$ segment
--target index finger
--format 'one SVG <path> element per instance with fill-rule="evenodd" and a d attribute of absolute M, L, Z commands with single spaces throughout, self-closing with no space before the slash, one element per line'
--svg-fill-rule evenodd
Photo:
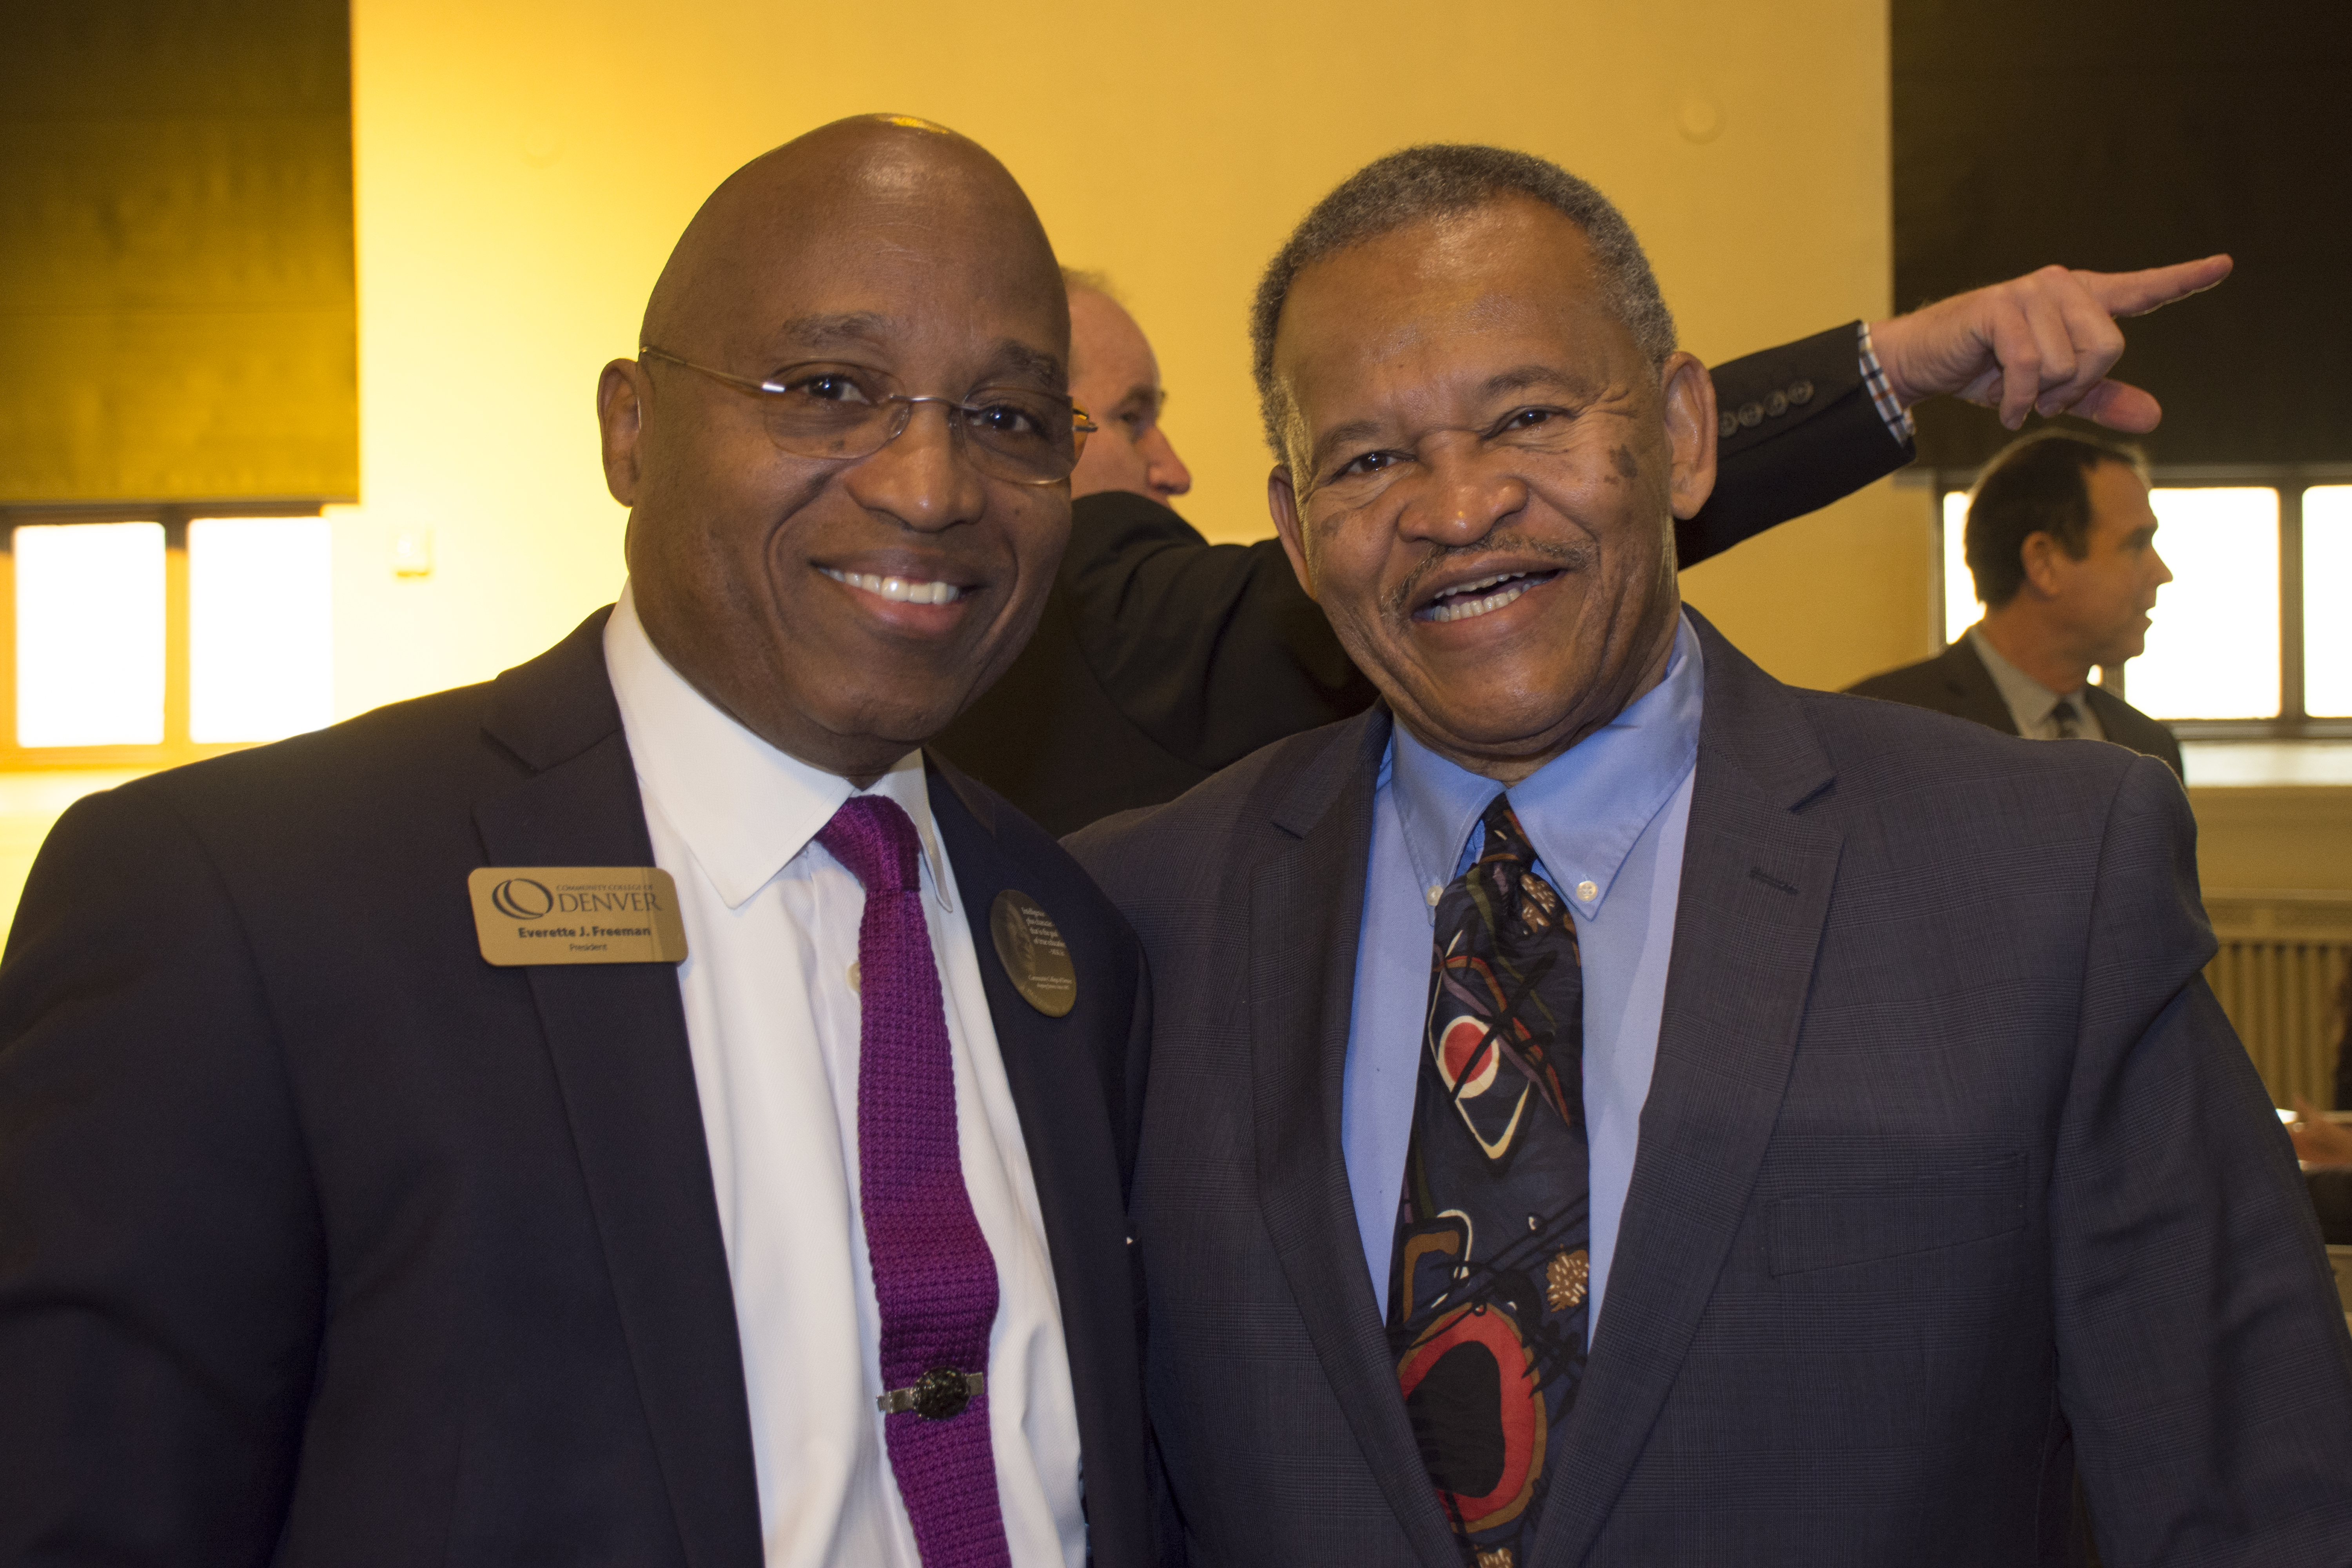
<path fill-rule="evenodd" d="M 2143 314 L 2215 286 L 2230 275 L 2234 260 L 2225 253 L 2166 267 L 2119 273 L 2103 273 L 2077 270 L 2072 274 L 2096 303 L 2113 316 L 2126 317 Z"/>

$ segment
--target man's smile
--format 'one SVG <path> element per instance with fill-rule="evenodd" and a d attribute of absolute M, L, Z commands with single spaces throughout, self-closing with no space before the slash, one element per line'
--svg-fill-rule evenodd
<path fill-rule="evenodd" d="M 1533 588 L 1561 575 L 1561 569 L 1495 574 L 1444 590 L 1432 600 L 1413 612 L 1413 619 L 1425 622 L 1448 622 L 1486 615 L 1507 606 Z"/>
<path fill-rule="evenodd" d="M 966 592 L 962 587 L 944 581 L 853 573 L 823 566 L 819 570 L 835 581 L 895 602 L 930 605 L 944 605 L 955 602 Z"/>

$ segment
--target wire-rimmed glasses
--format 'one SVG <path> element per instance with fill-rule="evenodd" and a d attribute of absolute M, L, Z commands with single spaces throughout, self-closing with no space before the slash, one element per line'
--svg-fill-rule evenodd
<path fill-rule="evenodd" d="M 968 403 L 946 396 L 908 395 L 893 391 L 887 377 L 866 367 L 826 361 L 788 366 L 764 381 L 743 377 L 693 362 L 650 344 L 643 344 L 639 357 L 668 362 L 759 397 L 770 438 L 779 449 L 793 456 L 849 461 L 870 456 L 906 431 L 917 404 L 939 404 L 974 465 L 983 474 L 1013 483 L 1043 486 L 1067 480 L 1094 424 L 1068 399 L 1031 388 L 983 388 Z"/>

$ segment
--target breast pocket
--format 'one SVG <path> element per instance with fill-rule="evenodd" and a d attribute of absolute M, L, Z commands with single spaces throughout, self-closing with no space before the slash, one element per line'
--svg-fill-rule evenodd
<path fill-rule="evenodd" d="M 2027 1220 L 2026 1161 L 2021 1153 L 1950 1171 L 1865 1187 L 1794 1191 L 1772 1202 L 1768 1228 L 1770 1273 L 1775 1277 L 1900 1258 L 1998 1237 L 2023 1229 Z"/>

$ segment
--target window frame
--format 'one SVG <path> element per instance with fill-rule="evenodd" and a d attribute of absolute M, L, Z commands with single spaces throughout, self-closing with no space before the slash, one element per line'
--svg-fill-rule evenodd
<path fill-rule="evenodd" d="M 2278 498 L 2280 712 L 2273 717 L 2254 719 L 2189 719 L 2160 721 L 2181 741 L 2285 741 L 2352 739 L 2352 716 L 2314 718 L 2305 708 L 2303 497 L 2308 488 L 2352 484 L 2352 462 L 2283 465 L 2153 465 L 2150 470 L 2151 489 L 2267 488 Z M 1935 600 L 1939 623 L 1947 602 L 1945 499 L 1972 487 L 1981 469 L 1929 469 Z M 2128 701 L 2126 667 L 2104 671 L 2102 686 Z M 1966 628 L 1945 626 L 1940 639 L 1947 644 Z"/>
<path fill-rule="evenodd" d="M 197 742 L 191 739 L 191 618 L 187 540 L 190 522 L 211 518 L 319 518 L 326 503 L 320 500 L 278 500 L 182 503 L 33 504 L 0 506 L 0 772 L 168 767 L 247 749 L 260 742 Z M 82 746 L 23 746 L 17 741 L 17 633 L 15 531 L 19 526 L 156 521 L 164 534 L 164 735 L 161 743 Z"/>

